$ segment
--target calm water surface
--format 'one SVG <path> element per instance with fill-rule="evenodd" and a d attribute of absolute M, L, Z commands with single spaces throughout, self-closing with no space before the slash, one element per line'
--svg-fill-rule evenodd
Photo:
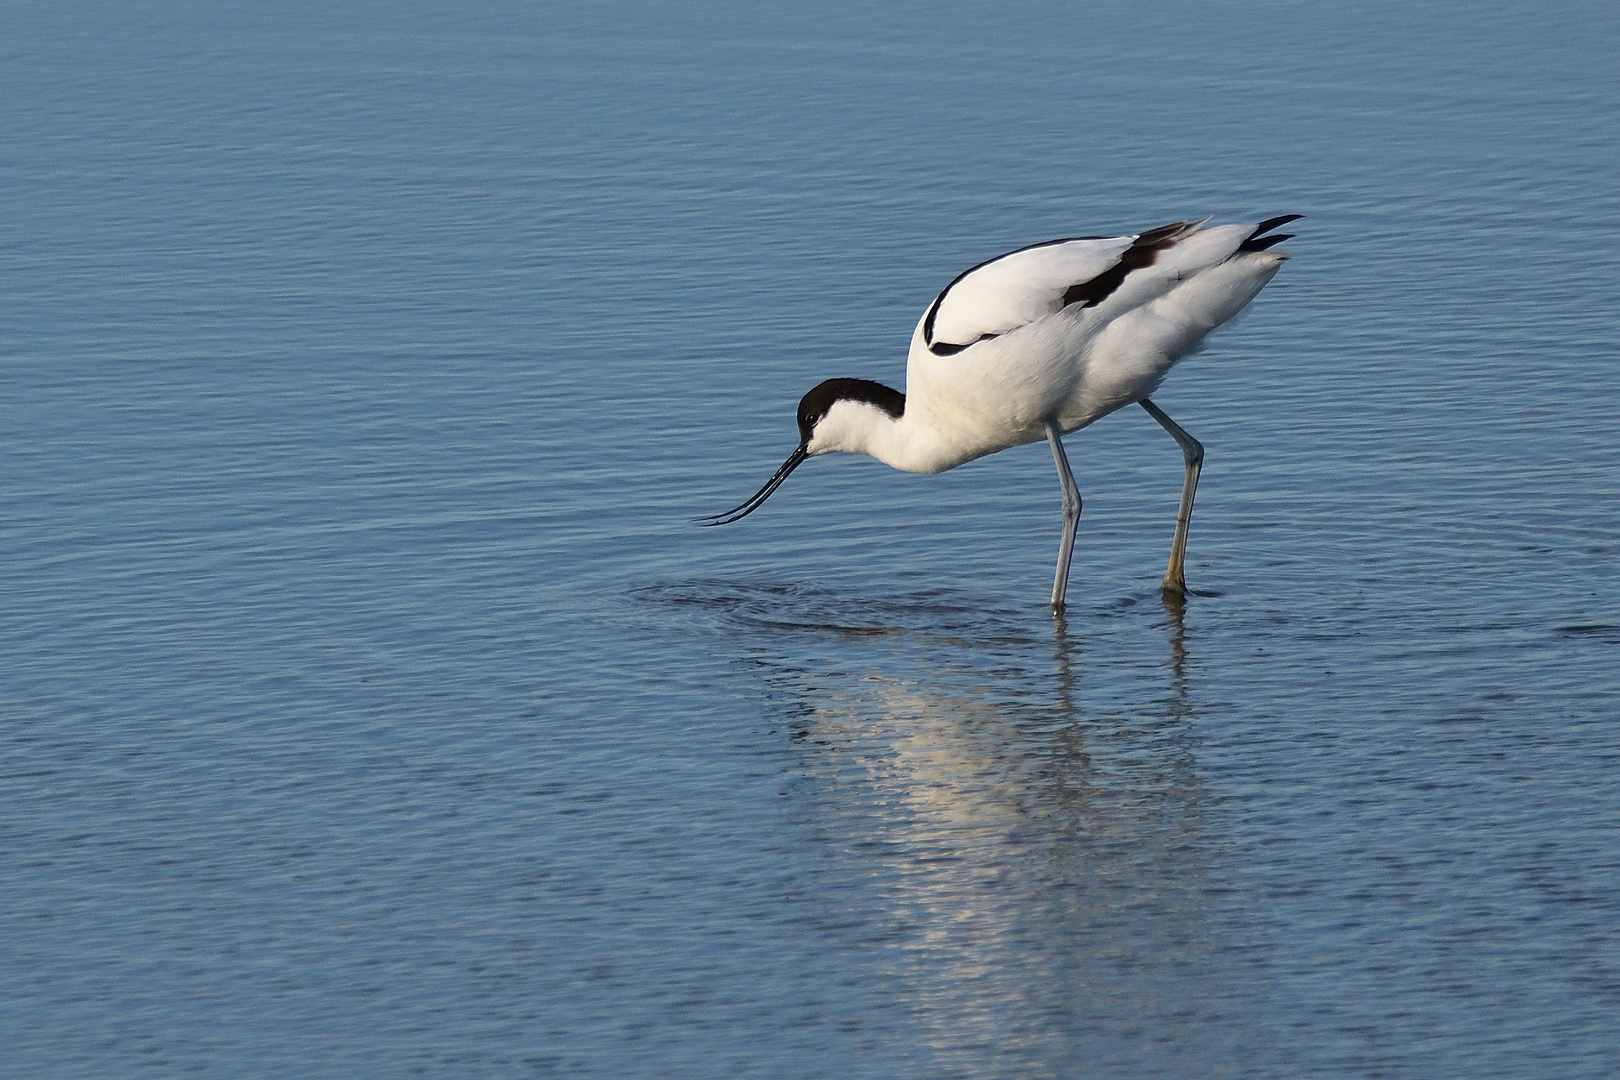
<path fill-rule="evenodd" d="M 472 5 L 219 12 L 210 7 L 13 5 L 0 49 L 0 1073 L 19 1076 L 1608 1077 L 1620 1072 L 1620 331 L 1620 106 L 1614 5 L 1368 5 L 1343 15 L 1290 5 L 1033 5 L 1000 15 L 923 6 Z M 919 311 L 961 268 L 1022 243 L 1213 213 L 1238 221 L 1301 211 L 1292 260 L 1245 317 L 1176 371 L 1156 400 L 1208 446 L 1182 610 L 1158 599 L 1182 471 L 1177 447 L 1137 409 L 1068 439 L 1086 504 L 1065 622 L 1044 610 L 1058 530 L 1057 488 L 1045 447 L 1024 447 L 930 478 L 855 459 L 816 460 L 745 524 L 697 531 L 687 519 L 736 505 L 790 450 L 798 395 L 831 374 L 898 381 Z"/>

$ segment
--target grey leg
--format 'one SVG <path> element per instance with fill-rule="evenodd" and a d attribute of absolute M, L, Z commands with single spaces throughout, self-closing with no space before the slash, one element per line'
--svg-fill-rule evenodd
<path fill-rule="evenodd" d="M 1082 500 L 1073 478 L 1061 441 L 1061 432 L 1054 420 L 1048 420 L 1045 424 L 1061 486 L 1064 524 L 1054 582 L 1051 603 L 1055 615 L 1064 610 L 1064 600 L 1073 547 L 1082 507 Z"/>
<path fill-rule="evenodd" d="M 1169 561 L 1163 584 L 1164 592 L 1180 595 L 1185 595 L 1184 564 L 1187 537 L 1194 498 L 1204 456 L 1203 446 L 1147 398 L 1139 403 L 1177 442 L 1182 449 L 1186 466 L 1185 479 Z"/>

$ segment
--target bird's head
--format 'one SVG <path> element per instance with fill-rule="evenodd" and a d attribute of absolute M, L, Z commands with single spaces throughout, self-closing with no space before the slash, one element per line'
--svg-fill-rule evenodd
<path fill-rule="evenodd" d="M 879 424 L 896 420 L 903 416 L 905 401 L 903 394 L 881 384 L 865 380 L 841 378 L 825 380 L 803 396 L 797 410 L 799 445 L 763 487 L 741 505 L 728 512 L 699 520 L 701 524 L 710 526 L 731 523 L 746 516 L 762 505 L 798 466 L 809 457 L 832 452 L 864 453 L 870 432 Z"/>
<path fill-rule="evenodd" d="M 884 424 L 900 418 L 904 411 L 905 396 L 881 384 L 865 380 L 842 378 L 826 380 L 802 397 L 797 414 L 800 442 L 810 456 L 833 452 L 866 453 L 870 432 Z"/>

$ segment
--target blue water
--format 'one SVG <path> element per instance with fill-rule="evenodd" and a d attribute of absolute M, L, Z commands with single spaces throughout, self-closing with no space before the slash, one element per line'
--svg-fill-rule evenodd
<path fill-rule="evenodd" d="M 1620 126 L 1615 5 L 1023 5 L 1001 12 L 929 5 L 517 5 L 473 4 L 219 11 L 210 6 L 10 5 L 0 40 L 0 1072 L 8 1076 L 1609 1077 L 1620 1073 Z M 1303 212 L 1284 272 L 1155 398 L 1207 446 L 1182 611 L 1158 598 L 1182 471 L 1177 447 L 1137 409 L 1068 438 L 1085 505 L 1065 622 L 1045 610 L 1060 518 L 1048 451 L 1024 446 L 933 478 L 901 475 L 863 458 L 811 461 L 757 515 L 720 531 L 688 524 L 749 495 L 792 448 L 797 397 L 832 374 L 901 382 L 909 332 L 932 295 L 966 265 L 1049 236 L 1130 231 L 1202 213 L 1239 221 Z"/>

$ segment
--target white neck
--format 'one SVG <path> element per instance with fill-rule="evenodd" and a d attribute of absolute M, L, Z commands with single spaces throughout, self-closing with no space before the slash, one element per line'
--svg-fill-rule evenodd
<path fill-rule="evenodd" d="M 921 473 L 939 472 L 960 462 L 959 458 L 951 456 L 931 428 L 917 422 L 912 412 L 896 418 L 878 406 L 864 401 L 841 399 L 836 401 L 816 426 L 809 448 L 811 454 L 838 452 L 865 454 L 902 471 Z"/>

